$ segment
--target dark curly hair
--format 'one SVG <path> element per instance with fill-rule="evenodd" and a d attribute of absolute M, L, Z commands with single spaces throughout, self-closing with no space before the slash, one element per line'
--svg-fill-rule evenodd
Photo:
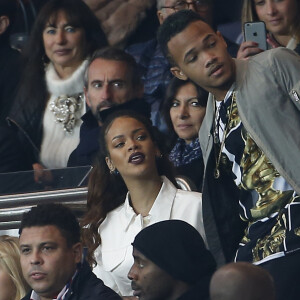
<path fill-rule="evenodd" d="M 80 242 L 80 227 L 76 217 L 70 209 L 60 204 L 51 203 L 47 204 L 40 204 L 35 207 L 32 207 L 30 211 L 23 213 L 22 219 L 19 231 L 19 235 L 21 235 L 24 228 L 33 227 L 50 226 L 48 225 L 56 226 L 60 231 L 62 235 L 66 240 L 68 247 Z"/>

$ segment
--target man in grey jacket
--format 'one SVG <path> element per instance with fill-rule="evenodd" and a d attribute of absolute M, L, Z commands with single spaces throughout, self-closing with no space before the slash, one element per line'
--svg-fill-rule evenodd
<path fill-rule="evenodd" d="M 279 299 L 297 299 L 300 291 L 299 285 L 291 285 L 292 280 L 300 275 L 300 270 L 296 265 L 300 258 L 300 204 L 299 200 L 300 186 L 299 182 L 300 170 L 299 148 L 300 144 L 300 57 L 291 51 L 281 48 L 267 51 L 246 61 L 234 60 L 227 54 L 225 42 L 220 33 L 216 32 L 197 15 L 189 11 L 183 11 L 170 16 L 160 28 L 158 35 L 159 42 L 165 54 L 173 66 L 171 70 L 174 75 L 183 80 L 189 78 L 210 92 L 205 119 L 200 130 L 200 141 L 206 167 L 203 194 L 203 209 L 204 223 L 209 247 L 220 264 L 233 258 L 233 251 L 237 250 L 234 258 L 238 261 L 249 261 L 268 269 L 274 278 Z M 246 226 L 246 231 L 237 246 L 237 242 L 243 228 L 236 219 L 238 212 Z M 233 187 L 227 188 L 230 182 L 235 184 L 238 190 Z M 285 275 L 282 279 L 282 272 L 286 269 Z M 239 213 L 236 207 L 239 203 Z"/>

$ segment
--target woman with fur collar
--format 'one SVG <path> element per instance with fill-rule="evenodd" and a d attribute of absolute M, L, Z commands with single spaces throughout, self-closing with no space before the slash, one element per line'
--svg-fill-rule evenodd
<path fill-rule="evenodd" d="M 85 3 L 80 0 L 76 1 L 70 0 L 50 0 L 41 10 L 36 19 L 31 36 L 24 54 L 25 68 L 15 105 L 8 119 L 16 128 L 25 152 L 24 158 L 28 161 L 28 169 L 40 170 L 46 168 L 59 168 L 66 167 L 69 155 L 76 147 L 79 141 L 79 130 L 81 122 L 80 118 L 85 112 L 85 103 L 83 95 L 83 82 L 85 67 L 87 63 L 87 58 L 94 50 L 107 45 L 106 38 L 96 18 Z"/>

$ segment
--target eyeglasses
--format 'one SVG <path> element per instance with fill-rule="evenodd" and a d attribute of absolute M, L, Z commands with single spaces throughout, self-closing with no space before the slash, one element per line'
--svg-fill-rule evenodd
<path fill-rule="evenodd" d="M 162 8 L 167 8 L 172 9 L 176 12 L 182 10 L 190 9 L 190 6 L 193 5 L 196 11 L 204 11 L 208 9 L 209 3 L 207 0 L 205 1 L 201 0 L 198 0 L 189 2 L 183 1 L 178 1 L 175 5 L 171 6 L 162 6 Z"/>

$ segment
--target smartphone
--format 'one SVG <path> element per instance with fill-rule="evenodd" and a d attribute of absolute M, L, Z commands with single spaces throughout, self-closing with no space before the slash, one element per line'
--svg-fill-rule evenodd
<path fill-rule="evenodd" d="M 267 50 L 266 31 L 266 27 L 264 22 L 260 21 L 258 22 L 248 22 L 244 23 L 244 40 L 247 41 L 252 41 L 258 43 L 258 48 L 262 49 L 263 50 Z"/>

